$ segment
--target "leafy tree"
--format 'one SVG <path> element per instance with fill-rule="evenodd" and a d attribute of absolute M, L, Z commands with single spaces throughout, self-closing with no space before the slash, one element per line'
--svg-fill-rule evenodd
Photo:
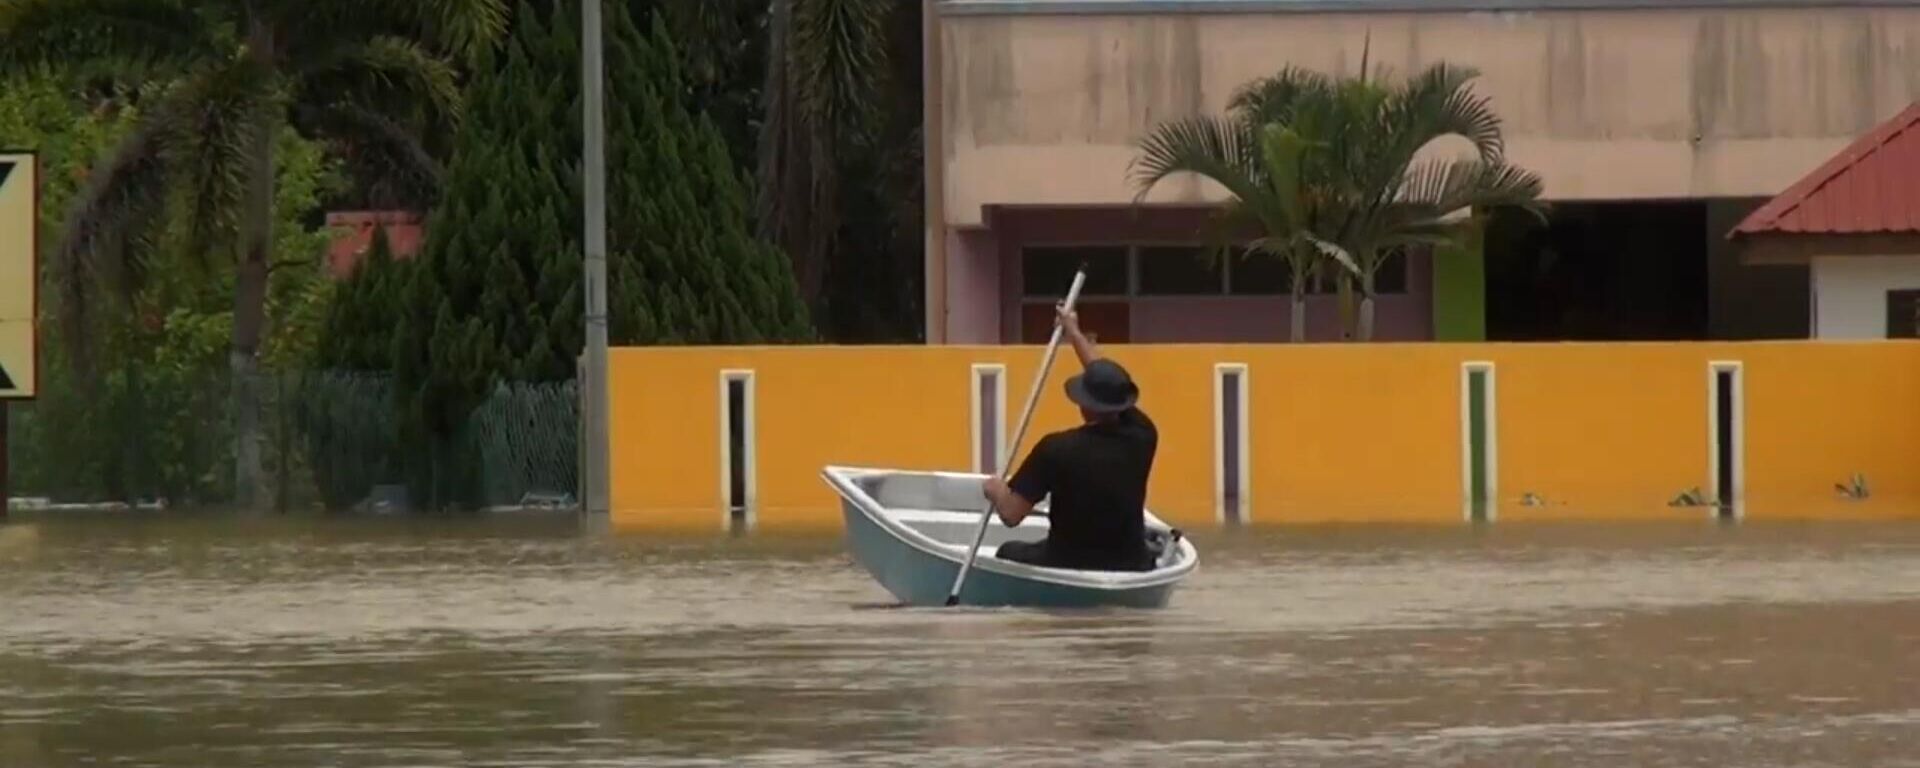
<path fill-rule="evenodd" d="M 1221 221 L 1233 238 L 1245 238 L 1250 252 L 1286 260 L 1293 275 L 1293 339 L 1303 340 L 1302 290 L 1312 271 L 1330 266 L 1345 286 L 1351 279 L 1360 289 L 1359 339 L 1371 340 L 1374 322 L 1374 278 L 1380 266 L 1409 246 L 1446 244 L 1466 234 L 1455 214 L 1494 206 L 1516 206 L 1536 211 L 1542 184 L 1535 174 L 1505 163 L 1499 121 L 1486 99 L 1468 88 L 1477 71 L 1440 62 L 1401 82 L 1372 77 L 1364 63 L 1359 77 L 1336 79 L 1292 66 L 1242 87 L 1232 98 L 1228 117 L 1190 117 L 1160 125 L 1144 139 L 1133 170 L 1142 196 L 1160 180 L 1177 173 L 1196 173 L 1222 184 L 1232 194 Z M 1470 141 L 1474 156 L 1421 159 L 1421 153 L 1449 135 Z"/>
<path fill-rule="evenodd" d="M 394 372 L 399 436 L 419 462 L 406 471 L 418 496 L 431 505 L 462 501 L 453 489 L 476 487 L 460 474 L 474 466 L 460 439 L 473 411 L 504 382 L 556 382 L 572 379 L 584 339 L 582 289 L 579 45 L 577 0 L 563 0 L 543 6 L 523 2 L 514 13 L 511 35 L 467 88 L 465 113 L 441 198 L 426 220 L 427 243 L 416 260 L 391 265 L 374 258 L 350 280 L 330 320 L 318 358 L 324 366 Z M 708 344 L 789 342 L 813 338 L 787 259 L 751 231 L 747 186 L 722 136 L 707 117 L 694 113 L 681 62 L 659 13 L 644 27 L 623 4 L 605 7 L 610 337 L 617 344 Z"/>
<path fill-rule="evenodd" d="M 231 273 L 188 269 L 193 259 L 182 250 L 186 220 L 178 210 L 153 224 L 154 245 L 145 269 L 113 277 L 112 301 L 88 303 L 97 327 L 85 341 L 100 362 L 91 376 L 79 376 L 68 362 L 72 347 L 59 323 L 42 323 L 43 387 L 38 401 L 16 410 L 10 450 L 18 488 L 67 500 L 90 501 L 164 497 L 178 502 L 218 499 L 231 492 L 231 474 L 215 470 L 232 466 L 230 434 L 218 416 L 225 406 L 224 369 L 233 309 Z M 43 248 L 58 248 L 70 202 L 84 191 L 90 167 L 140 124 L 140 106 L 155 89 L 76 88 L 71 71 L 50 69 L 16 74 L 0 80 L 0 145 L 38 150 L 42 164 Z M 313 334 L 309 316 L 327 299 L 326 281 L 317 268 L 327 235 L 302 229 L 301 221 L 316 209 L 318 198 L 337 186 L 336 168 L 317 145 L 283 129 L 277 144 L 275 252 L 283 258 L 273 275 L 262 354 L 269 366 L 284 365 Z M 55 316 L 68 293 L 60 279 L 69 275 L 49 268 L 43 276 L 43 315 Z"/>
<path fill-rule="evenodd" d="M 335 289 L 336 294 L 315 340 L 314 356 L 320 368 L 369 372 L 388 370 L 392 363 L 392 333 L 400 298 L 398 294 L 407 279 L 403 263 L 394 260 L 390 239 L 384 227 L 375 226 L 367 251 Z"/>
<path fill-rule="evenodd" d="M 724 136 L 738 171 L 750 173 L 756 164 L 762 121 L 762 102 L 769 37 L 767 27 L 771 4 L 766 0 L 705 0 L 697 3 L 672 0 L 641 0 L 628 6 L 638 15 L 641 9 L 661 15 L 680 54 L 683 75 L 689 93 L 689 108 L 710 118 Z"/>
<path fill-rule="evenodd" d="M 212 264 L 233 253 L 232 321 L 229 357 L 237 503 L 247 509 L 259 504 L 263 484 L 256 375 L 275 255 L 276 143 L 283 126 L 389 159 L 388 172 L 430 181 L 437 172 L 416 137 L 455 111 L 456 77 L 449 56 L 475 53 L 488 45 L 505 23 L 501 0 L 192 0 L 14 0 L 0 5 L 0 66 L 13 70 L 68 61 L 126 80 L 156 79 L 163 84 L 108 163 L 94 174 L 71 214 L 54 267 L 69 274 L 138 275 L 148 264 L 167 213 L 183 216 L 188 252 Z M 76 360 L 85 365 L 90 290 L 75 290 L 60 306 Z"/>

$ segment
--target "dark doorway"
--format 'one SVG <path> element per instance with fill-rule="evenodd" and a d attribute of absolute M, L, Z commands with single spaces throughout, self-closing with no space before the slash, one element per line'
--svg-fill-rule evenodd
<path fill-rule="evenodd" d="M 1583 340 L 1696 340 L 1708 338 L 1708 278 L 1707 205 L 1702 201 L 1554 203 L 1545 223 L 1518 211 L 1496 210 L 1485 238 L 1488 338 L 1516 341 Z"/>
<path fill-rule="evenodd" d="M 1911 339 L 1920 338 L 1920 289 L 1890 290 L 1887 295 L 1888 312 L 1886 334 L 1889 339 Z"/>

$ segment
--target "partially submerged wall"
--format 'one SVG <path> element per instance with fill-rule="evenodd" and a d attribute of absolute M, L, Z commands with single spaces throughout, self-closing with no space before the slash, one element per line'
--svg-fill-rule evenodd
<path fill-rule="evenodd" d="M 1133 372 L 1163 436 L 1148 503 L 1160 515 L 1183 525 L 1355 522 L 1462 523 L 1477 516 L 1501 521 L 1571 519 L 1708 519 L 1725 498 L 1732 513 L 1754 518 L 1920 518 L 1920 342 L 1645 344 L 1116 345 L 1106 351 Z M 614 525 L 716 531 L 747 523 L 756 529 L 838 528 L 837 500 L 818 476 L 825 464 L 973 471 L 1011 437 L 1042 352 L 1037 347 L 625 348 L 611 354 Z M 1025 449 L 1042 433 L 1075 423 L 1059 384 L 1079 367 L 1064 348 L 1043 394 Z M 1864 478 L 1865 499 L 1839 490 Z M 1672 505 L 1685 494 L 1708 506 Z"/>

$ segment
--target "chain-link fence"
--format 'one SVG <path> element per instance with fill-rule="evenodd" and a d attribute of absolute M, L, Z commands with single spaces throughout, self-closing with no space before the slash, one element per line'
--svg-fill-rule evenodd
<path fill-rule="evenodd" d="M 577 488 L 579 415 L 575 382 L 501 383 L 450 436 L 425 435 L 401 417 L 391 376 L 341 371 L 262 373 L 257 383 L 261 466 L 265 488 L 259 506 L 283 510 L 310 509 L 393 511 L 572 506 Z M 161 374 L 129 369 L 91 383 L 88 392 L 43 392 L 39 401 L 8 404 L 10 492 L 17 506 L 121 506 L 220 507 L 235 500 L 234 417 L 231 376 L 224 370 Z"/>

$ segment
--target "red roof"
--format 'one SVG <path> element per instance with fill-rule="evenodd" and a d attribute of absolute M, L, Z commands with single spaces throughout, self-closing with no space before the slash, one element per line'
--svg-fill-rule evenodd
<path fill-rule="evenodd" d="M 327 257 L 330 271 L 335 278 L 343 278 L 350 274 L 370 247 L 375 225 L 385 229 L 394 259 L 405 259 L 414 255 L 420 248 L 424 235 L 420 214 L 408 211 L 346 211 L 326 214 L 326 226 L 334 230 Z"/>
<path fill-rule="evenodd" d="M 1847 234 L 1920 232 L 1920 101 L 1853 142 L 1850 146 L 1745 218 L 1728 236 L 1763 234 Z"/>

